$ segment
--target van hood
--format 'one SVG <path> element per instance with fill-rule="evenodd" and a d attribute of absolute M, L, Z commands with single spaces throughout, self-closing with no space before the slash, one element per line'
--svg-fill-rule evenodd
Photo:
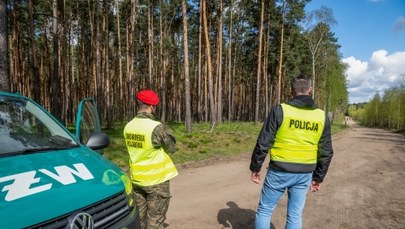
<path fill-rule="evenodd" d="M 86 147 L 79 147 L 67 150 L 49 151 L 32 154 L 15 156 L 4 158 L 0 158 L 0 228 L 21 228 L 34 225 L 63 215 L 69 214 L 80 209 L 118 193 L 126 189 L 122 178 L 127 179 L 125 174 L 114 164 Z"/>

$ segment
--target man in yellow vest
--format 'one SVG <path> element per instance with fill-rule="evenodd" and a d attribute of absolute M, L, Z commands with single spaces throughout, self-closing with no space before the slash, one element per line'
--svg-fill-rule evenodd
<path fill-rule="evenodd" d="M 124 128 L 124 135 L 127 148 L 129 155 L 129 163 L 131 176 L 131 180 L 133 184 L 136 201 L 138 207 L 142 229 L 159 229 L 164 228 L 164 222 L 169 205 L 171 195 L 170 190 L 169 180 L 179 174 L 167 153 L 174 153 L 176 140 L 174 136 L 170 135 L 162 123 L 154 120 L 154 116 L 155 106 L 159 104 L 159 99 L 156 93 L 151 90 L 142 90 L 137 95 L 138 112 L 135 118 L 130 121 Z"/>
<path fill-rule="evenodd" d="M 258 185 L 261 181 L 260 172 L 266 156 L 270 151 L 270 161 L 262 189 L 256 215 L 255 229 L 266 229 L 270 228 L 272 214 L 284 192 L 288 191 L 288 199 L 286 229 L 302 229 L 302 213 L 304 208 L 306 196 L 309 189 L 313 192 L 319 191 L 327 171 L 333 155 L 330 122 L 325 112 L 318 108 L 311 96 L 312 91 L 311 80 L 305 76 L 299 76 L 293 80 L 291 85 L 294 98 L 273 108 L 263 126 L 252 154 L 250 166 L 251 174 L 251 180 Z"/>

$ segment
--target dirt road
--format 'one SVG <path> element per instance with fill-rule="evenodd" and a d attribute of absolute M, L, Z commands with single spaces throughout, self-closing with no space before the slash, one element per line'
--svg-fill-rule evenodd
<path fill-rule="evenodd" d="M 303 222 L 303 229 L 321 228 L 333 229 L 337 228 L 364 229 L 379 228 L 383 229 L 392 228 L 396 229 L 405 228 L 405 136 L 378 129 L 364 128 L 351 123 L 351 129 L 334 137 L 333 145 L 335 153 L 329 172 L 322 186 L 322 191 L 315 193 L 308 193 Z M 180 175 L 172 180 L 171 186 L 173 195 L 166 221 L 169 229 L 209 229 L 223 228 L 246 229 L 253 228 L 254 219 L 261 186 L 251 182 L 249 169 L 250 153 L 228 160 L 215 160 L 207 161 L 202 164 L 185 166 L 179 169 Z M 274 212 L 272 219 L 272 228 L 279 229 L 285 228 L 286 199 L 285 195 Z"/>

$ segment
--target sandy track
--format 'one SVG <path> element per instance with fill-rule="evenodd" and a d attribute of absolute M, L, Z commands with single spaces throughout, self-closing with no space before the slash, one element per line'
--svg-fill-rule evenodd
<path fill-rule="evenodd" d="M 308 194 L 304 216 L 303 228 L 309 229 L 314 228 L 351 228 L 355 229 L 386 228 L 405 229 L 405 139 L 404 135 L 392 133 L 384 130 L 365 128 L 352 124 L 350 129 L 334 137 L 333 145 L 335 153 L 327 176 L 320 192 Z M 169 229 L 198 229 L 223 228 L 246 229 L 253 228 L 254 218 L 261 187 L 251 182 L 249 168 L 250 152 L 231 159 L 215 159 L 196 164 L 185 165 L 179 168 L 180 175 L 171 181 L 172 197 L 166 222 Z M 286 201 L 285 195 L 273 215 L 271 228 L 280 229 L 285 227 Z"/>

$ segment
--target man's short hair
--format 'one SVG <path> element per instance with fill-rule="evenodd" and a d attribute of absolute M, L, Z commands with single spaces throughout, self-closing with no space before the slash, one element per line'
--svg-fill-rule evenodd
<path fill-rule="evenodd" d="M 299 76 L 293 79 L 291 83 L 291 87 L 293 92 L 300 94 L 302 94 L 307 93 L 312 86 L 312 82 L 310 78 L 308 76 L 304 75 L 299 75 Z"/>
<path fill-rule="evenodd" d="M 148 106 L 148 105 L 141 101 L 142 100 L 136 99 L 138 107 L 138 108 L 142 109 Z"/>

